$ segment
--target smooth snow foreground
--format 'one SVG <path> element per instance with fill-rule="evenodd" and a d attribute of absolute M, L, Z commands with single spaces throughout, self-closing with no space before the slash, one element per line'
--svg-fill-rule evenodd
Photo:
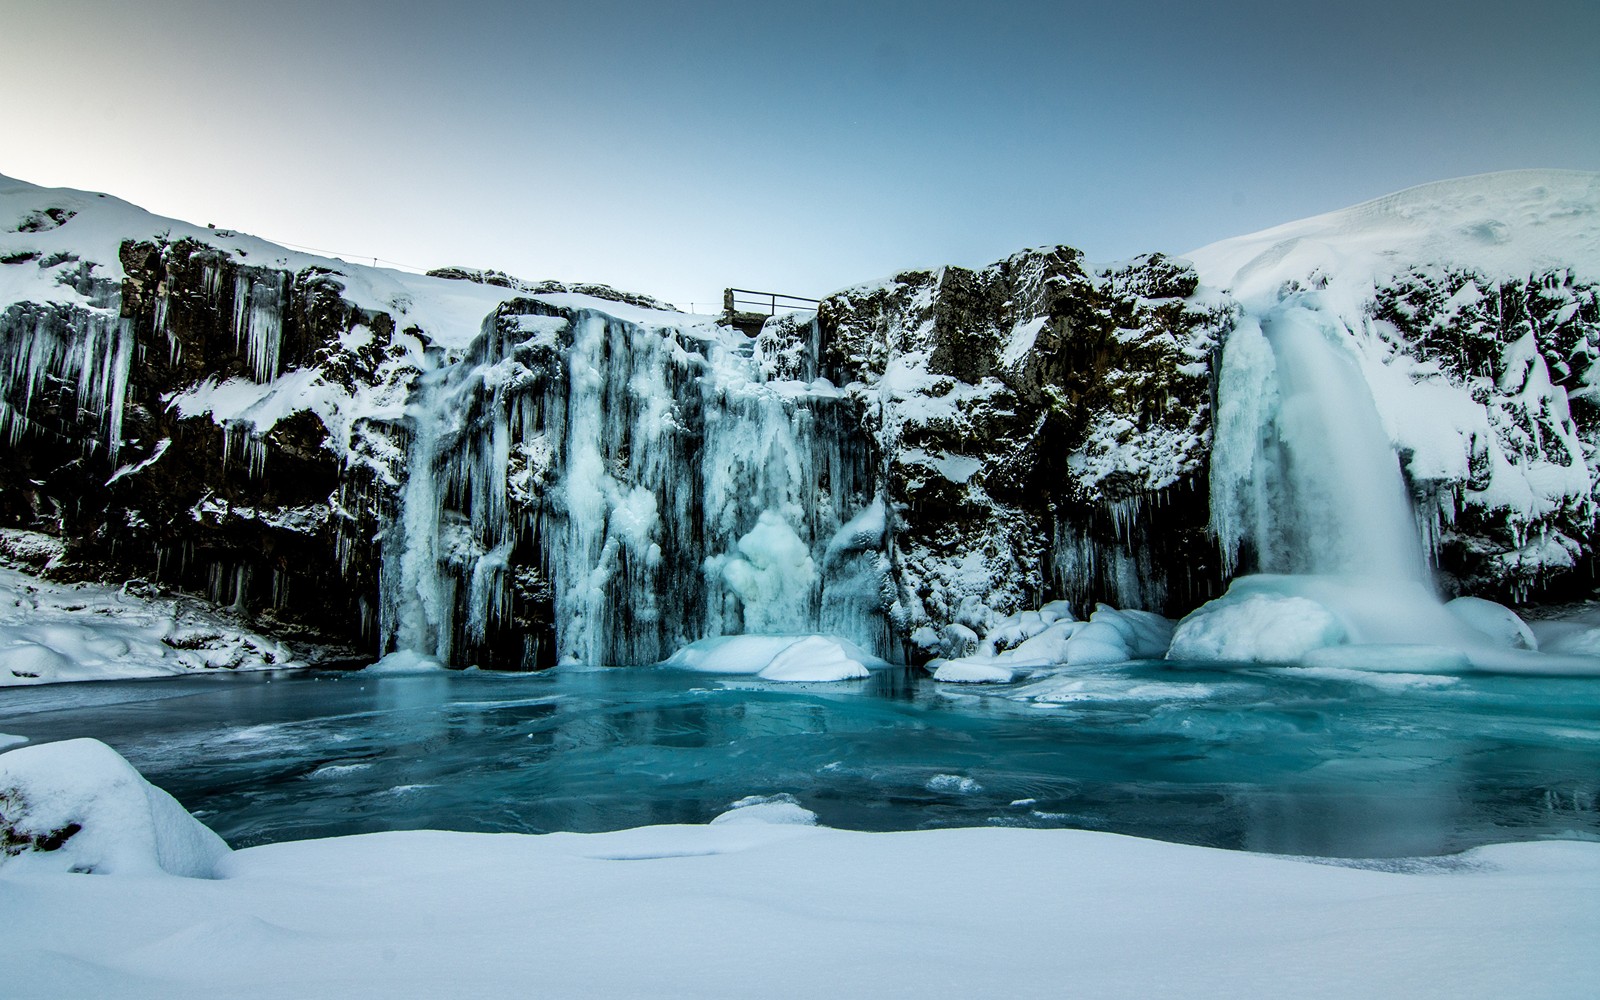
<path fill-rule="evenodd" d="M 7 998 L 112 997 L 875 997 L 1592 997 L 1594 946 L 1600 930 L 1600 843 L 1554 842 L 1496 846 L 1445 859 L 1376 863 L 1379 870 L 1181 846 L 1093 832 L 982 828 L 887 834 L 854 833 L 810 826 L 809 811 L 781 797 L 742 802 L 736 822 L 543 836 L 408 832 L 278 844 L 217 855 L 213 879 L 177 877 L 150 866 L 123 866 L 110 875 L 72 874 L 39 852 L 0 862 L 0 976 Z M 51 795 L 53 762 L 117 764 L 76 742 L 8 752 L 6 777 L 36 796 Z M 104 837 L 114 815 L 80 802 L 85 832 Z"/>

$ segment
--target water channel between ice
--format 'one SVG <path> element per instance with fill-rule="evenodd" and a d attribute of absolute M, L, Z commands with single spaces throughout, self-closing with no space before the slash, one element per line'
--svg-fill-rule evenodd
<path fill-rule="evenodd" d="M 1205 669 L 1145 663 L 1081 670 L 998 690 L 942 685 L 895 669 L 852 684 L 782 685 L 657 669 L 559 670 L 531 676 L 481 673 L 254 675 L 49 686 L 8 691 L 0 708 L 0 731 L 41 741 L 92 735 L 108 742 L 237 847 L 291 839 L 413 828 L 524 832 L 609 830 L 647 824 L 705 822 L 744 796 L 790 793 L 828 825 L 869 831 L 981 825 L 1088 828 L 1216 847 L 1342 857 L 1395 857 L 1449 853 L 1485 843 L 1555 837 L 1600 838 L 1600 681 L 1579 678 L 1451 677 L 1265 668 Z"/>

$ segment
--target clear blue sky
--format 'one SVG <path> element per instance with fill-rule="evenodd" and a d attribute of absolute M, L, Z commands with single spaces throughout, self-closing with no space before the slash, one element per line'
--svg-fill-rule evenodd
<path fill-rule="evenodd" d="M 0 172 L 37 183 L 108 191 L 165 214 L 315 247 L 424 265 L 488 265 L 530 278 L 592 279 L 702 305 L 728 284 L 814 295 L 911 266 L 985 263 L 1028 245 L 1065 242 L 1103 260 L 1155 249 L 1175 252 L 1444 177 L 1529 166 L 1600 170 L 1600 2 L 1536 2 L 899 3 L 309 2 L 0 0 L 5 59 L 0 72 Z"/>

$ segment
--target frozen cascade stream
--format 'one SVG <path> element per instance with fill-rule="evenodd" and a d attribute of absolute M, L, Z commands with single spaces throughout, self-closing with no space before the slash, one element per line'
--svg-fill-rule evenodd
<path fill-rule="evenodd" d="M 726 634 L 834 633 L 880 655 L 890 653 L 885 617 L 887 518 L 875 492 L 877 455 L 845 397 L 826 382 L 766 380 L 741 335 L 715 325 L 624 320 L 595 310 L 520 300 L 500 310 L 461 359 L 444 358 L 420 382 L 410 409 L 411 473 L 385 541 L 382 626 L 386 648 L 408 649 L 454 663 L 528 667 L 563 660 L 597 664 L 655 663 L 695 639 Z M 522 634 L 520 657 L 510 662 L 489 661 L 507 647 L 509 634 Z"/>

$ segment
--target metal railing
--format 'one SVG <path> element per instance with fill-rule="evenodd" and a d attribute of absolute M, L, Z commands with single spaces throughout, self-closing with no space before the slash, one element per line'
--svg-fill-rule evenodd
<path fill-rule="evenodd" d="M 791 311 L 817 311 L 820 300 L 778 293 L 734 288 L 724 290 L 724 313 L 730 317 L 740 314 L 763 314 L 769 316 Z"/>

